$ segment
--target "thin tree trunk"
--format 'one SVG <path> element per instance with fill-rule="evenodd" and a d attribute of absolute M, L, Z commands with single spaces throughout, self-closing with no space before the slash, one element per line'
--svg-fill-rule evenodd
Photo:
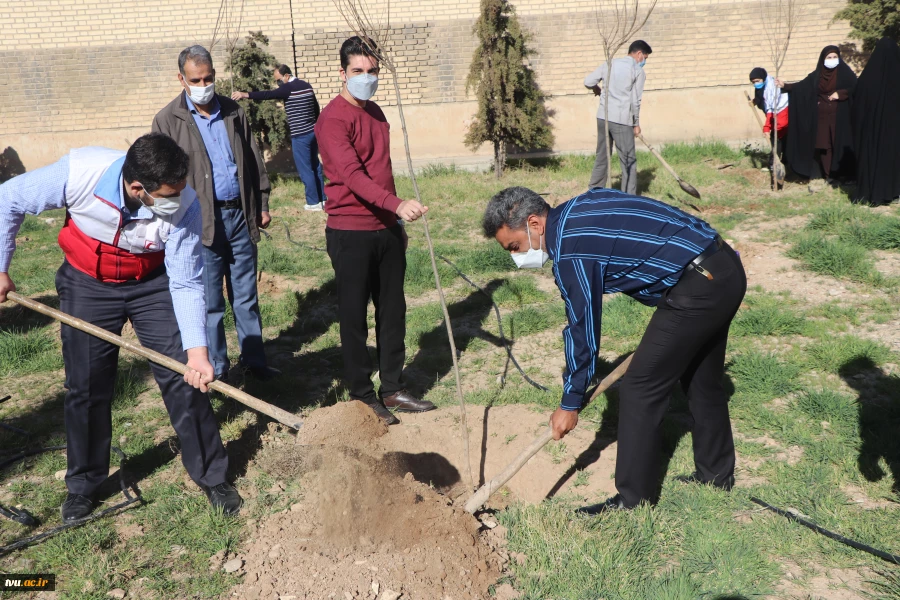
<path fill-rule="evenodd" d="M 773 191 L 779 192 L 778 175 L 781 169 L 780 157 L 778 155 L 778 108 L 780 101 L 781 89 L 776 87 L 776 91 L 775 104 L 773 108 L 772 144 L 772 179 Z M 776 80 L 779 76 L 779 69 L 776 67 Z"/>
<path fill-rule="evenodd" d="M 505 166 L 506 158 L 506 141 L 494 141 L 494 168 L 496 177 L 498 180 L 502 177 Z"/>
<path fill-rule="evenodd" d="M 456 386 L 460 409 L 460 424 L 464 448 L 464 459 L 468 472 L 470 488 L 475 489 L 475 482 L 470 457 L 469 440 L 466 407 L 461 384 L 456 347 L 449 313 L 437 266 L 434 248 L 426 215 L 421 218 L 429 251 L 431 263 L 445 323 L 450 347 Z M 412 162 L 407 129 L 402 104 L 402 98 L 396 71 L 391 72 L 403 137 L 408 169 L 416 199 L 421 205 L 421 198 Z"/>

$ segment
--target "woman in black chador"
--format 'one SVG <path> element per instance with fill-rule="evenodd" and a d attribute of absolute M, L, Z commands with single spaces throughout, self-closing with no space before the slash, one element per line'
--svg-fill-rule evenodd
<path fill-rule="evenodd" d="M 871 204 L 886 204 L 900 196 L 900 49 L 895 41 L 886 37 L 879 41 L 864 71 L 859 78 L 853 100 L 851 113 L 854 141 L 858 166 L 857 173 L 858 186 L 856 200 Z"/>
<path fill-rule="evenodd" d="M 857 82 L 857 77 L 850 67 L 841 59 L 839 47 L 831 45 L 824 48 L 821 53 L 815 70 L 799 83 L 785 83 L 779 79 L 775 83 L 790 95 L 788 139 L 786 153 L 788 162 L 796 173 L 811 180 L 824 179 L 829 182 L 836 176 L 852 177 L 855 168 L 849 101 Z"/>

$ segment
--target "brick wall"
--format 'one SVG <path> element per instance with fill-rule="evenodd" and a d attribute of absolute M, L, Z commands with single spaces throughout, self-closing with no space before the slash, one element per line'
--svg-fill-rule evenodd
<path fill-rule="evenodd" d="M 29 168 L 51 161 L 71 146 L 100 142 L 123 147 L 148 127 L 153 115 L 178 93 L 176 57 L 181 48 L 194 43 L 209 45 L 221 0 L 25 0 L 0 0 L 0 147 L 15 146 Z M 759 2 L 738 0 L 661 0 L 640 36 L 651 44 L 655 52 L 646 66 L 648 98 L 678 98 L 678 104 L 667 108 L 701 114 L 712 98 L 738 97 L 752 66 L 770 67 Z M 398 78 L 405 104 L 422 108 L 414 113 L 429 132 L 437 115 L 472 113 L 464 84 L 475 45 L 472 28 L 478 13 L 478 0 L 390 0 L 390 45 L 398 66 Z M 330 0 L 244 0 L 239 29 L 232 13 L 231 32 L 242 37 L 249 30 L 261 30 L 270 37 L 272 53 L 315 86 L 323 104 L 340 90 L 338 50 L 348 31 Z M 591 106 L 596 102 L 582 86 L 583 77 L 603 60 L 597 29 L 596 0 L 521 0 L 514 3 L 524 26 L 533 33 L 534 65 L 539 83 L 558 106 Z M 810 71 L 823 45 L 846 41 L 848 24 L 830 22 L 845 0 L 808 0 L 803 18 L 795 33 L 783 74 L 786 79 L 798 79 Z M 463 119 L 454 118 L 441 132 L 453 144 L 435 144 L 434 153 L 461 150 Z M 386 76 L 375 99 L 385 106 L 393 105 L 392 80 Z M 220 72 L 220 90 L 227 92 L 222 42 L 212 50 Z M 559 146 L 570 150 L 580 131 L 557 130 Z M 375 21 L 386 21 L 386 0 L 368 0 Z M 730 129 L 726 120 L 716 134 L 731 140 L 743 134 L 746 123 Z M 747 109 L 735 102 L 735 118 L 747 120 Z M 645 110 L 661 111 L 660 104 L 650 101 Z M 225 0 L 236 13 L 240 0 Z"/>
<path fill-rule="evenodd" d="M 760 3 L 751 1 L 717 1 L 661 0 L 639 37 L 647 40 L 655 50 L 647 66 L 647 91 L 746 85 L 748 73 L 755 66 L 770 66 L 765 33 L 760 22 Z M 401 82 L 405 103 L 456 102 L 466 100 L 465 80 L 476 44 L 472 32 L 478 9 L 477 3 L 466 0 L 442 4 L 441 9 L 427 10 L 428 21 L 414 20 L 425 1 L 391 3 L 392 23 L 411 18 L 408 25 L 392 28 L 392 50 L 402 63 Z M 522 23 L 534 36 L 532 46 L 538 53 L 532 60 L 541 87 L 552 96 L 584 94 L 583 78 L 604 60 L 599 39 L 595 3 L 579 1 L 562 3 L 551 0 L 527 0 L 515 3 Z M 797 29 L 782 73 L 787 78 L 796 80 L 812 70 L 822 46 L 845 41 L 848 28 L 844 23 L 831 24 L 832 17 L 845 0 L 832 0 L 806 3 L 803 22 Z M 332 93 L 340 90 L 337 76 L 339 43 L 346 35 L 346 27 L 321 9 L 314 22 L 331 27 L 297 28 L 298 67 L 318 89 Z M 295 3 L 295 15 L 310 9 L 311 3 Z M 387 94 L 379 94 L 380 103 L 394 104 Z M 424 35 L 424 39 L 414 41 L 407 37 Z M 452 13 L 455 19 L 441 18 Z M 295 16 L 295 24 L 305 23 Z"/>
<path fill-rule="evenodd" d="M 0 82 L 4 83 L 0 89 L 0 135 L 46 133 L 143 127 L 148 129 L 154 114 L 181 90 L 176 78 L 178 53 L 186 46 L 197 43 L 210 46 L 221 0 L 204 0 L 189 2 L 176 0 L 0 0 Z M 280 60 L 293 63 L 289 0 L 246 0 L 239 36 L 250 30 L 263 30 L 271 39 L 271 49 Z M 224 42 L 219 42 L 213 49 L 214 63 L 224 72 Z M 236 18 L 231 31 L 238 32 Z"/>

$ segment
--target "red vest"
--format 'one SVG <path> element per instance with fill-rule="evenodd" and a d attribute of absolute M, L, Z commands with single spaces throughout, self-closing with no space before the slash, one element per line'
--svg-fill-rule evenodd
<path fill-rule="evenodd" d="M 134 280 L 141 280 L 158 269 L 164 263 L 165 255 L 164 250 L 135 254 L 114 245 L 107 244 L 85 235 L 68 215 L 58 237 L 58 242 L 63 251 L 68 262 L 78 270 L 103 282 L 119 283 Z"/>

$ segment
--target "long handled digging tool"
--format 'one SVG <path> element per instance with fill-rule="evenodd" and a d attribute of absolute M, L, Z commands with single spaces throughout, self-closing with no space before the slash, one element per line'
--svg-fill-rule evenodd
<path fill-rule="evenodd" d="M 480 487 L 466 503 L 464 508 L 468 513 L 473 514 L 488 500 L 490 496 L 504 485 L 542 448 L 551 440 L 553 436 L 550 426 L 539 436 L 508 465 L 502 472 Z M 604 392 L 624 375 L 632 360 L 634 354 L 631 354 L 607 376 L 601 382 L 591 396 L 588 403 Z"/>
<path fill-rule="evenodd" d="M 749 106 L 750 107 L 759 126 L 761 131 L 764 127 L 764 123 L 761 118 L 749 94 L 745 90 L 744 94 Z M 771 141 L 767 136 L 764 136 L 769 147 L 770 152 L 772 148 Z"/>
<path fill-rule="evenodd" d="M 99 327 L 14 292 L 7 293 L 9 299 L 23 306 L 53 318 L 69 326 L 97 337 L 174 371 L 183 374 L 188 371 L 188 367 L 182 363 L 111 333 Z M 215 381 L 207 385 L 211 389 L 217 391 L 295 430 L 299 430 L 302 423 L 298 416 L 254 397 L 221 381 Z"/>
<path fill-rule="evenodd" d="M 645 140 L 640 133 L 638 137 L 647 147 L 650 151 L 659 161 L 662 165 L 677 181 L 683 191 L 699 200 L 701 197 L 699 192 L 693 186 L 682 179 L 677 173 L 663 158 L 660 153 Z"/>
<path fill-rule="evenodd" d="M 744 94 L 749 106 L 751 109 L 759 125 L 761 131 L 765 126 L 749 94 L 745 90 Z M 779 185 L 783 185 L 786 177 L 786 172 L 783 163 L 779 160 L 776 165 L 776 180 Z M 772 142 L 768 136 L 764 135 L 764 140 L 765 138 L 770 154 L 772 151 Z"/>

